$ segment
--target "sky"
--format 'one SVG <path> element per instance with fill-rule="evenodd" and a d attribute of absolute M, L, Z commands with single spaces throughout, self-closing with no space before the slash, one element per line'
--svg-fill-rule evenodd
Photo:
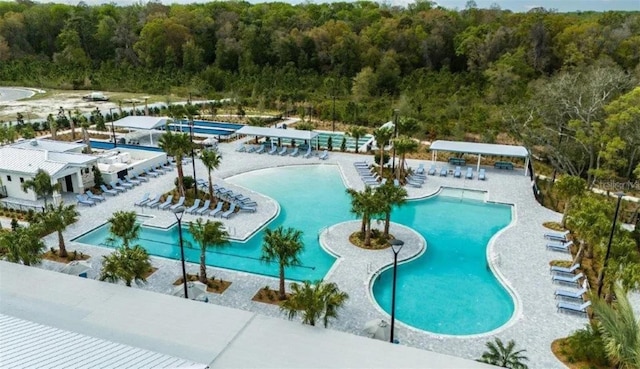
<path fill-rule="evenodd" d="M 479 8 L 488 8 L 493 4 L 499 5 L 501 9 L 510 10 L 517 12 L 525 12 L 532 8 L 541 7 L 548 9 L 555 9 L 560 12 L 587 11 L 628 10 L 640 11 L 640 0 L 474 0 Z M 455 9 L 464 9 L 466 4 L 467 0 L 435 0 L 438 4 L 446 8 Z M 147 2 L 143 0 L 84 0 L 84 2 L 90 5 L 105 3 L 115 3 L 121 5 L 128 5 L 132 3 Z M 406 5 L 414 0 L 372 0 L 393 5 Z M 164 4 L 176 3 L 180 3 L 209 2 L 209 0 L 160 0 Z M 317 3 L 330 2 L 329 0 L 278 0 L 295 4 L 302 3 L 308 1 Z M 63 3 L 75 5 L 80 0 L 35 0 L 39 2 L 50 2 Z M 267 0 L 247 0 L 252 3 L 271 2 Z"/>

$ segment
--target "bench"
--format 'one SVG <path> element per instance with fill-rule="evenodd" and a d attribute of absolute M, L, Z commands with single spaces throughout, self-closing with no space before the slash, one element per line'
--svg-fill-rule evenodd
<path fill-rule="evenodd" d="M 513 163 L 509 162 L 505 162 L 499 161 L 494 164 L 494 166 L 496 169 L 500 169 L 513 170 L 514 168 L 514 167 Z"/>
<path fill-rule="evenodd" d="M 466 164 L 466 160 L 462 158 L 458 158 L 452 157 L 448 159 L 448 160 L 451 165 L 461 166 L 465 166 Z"/>

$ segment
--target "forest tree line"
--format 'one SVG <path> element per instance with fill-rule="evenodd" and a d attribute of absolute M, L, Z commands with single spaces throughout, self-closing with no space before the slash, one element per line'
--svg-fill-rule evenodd
<path fill-rule="evenodd" d="M 561 13 L 538 8 L 522 14 L 496 8 L 478 9 L 471 0 L 464 10 L 447 10 L 427 1 L 417 1 L 403 8 L 366 1 L 294 5 L 283 3 L 253 4 L 238 1 L 169 6 L 154 2 L 129 6 L 38 4 L 23 0 L 15 2 L 0 2 L 0 82 L 48 88 L 108 90 L 161 93 L 180 92 L 208 98 L 229 97 L 260 108 L 299 112 L 329 121 L 334 118 L 343 122 L 372 127 L 390 119 L 397 108 L 401 118 L 416 120 L 415 138 L 472 139 L 485 142 L 523 142 L 560 171 L 585 177 L 590 181 L 611 177 L 631 178 L 639 160 L 640 133 L 638 113 L 629 114 L 640 98 L 636 82 L 640 72 L 640 12 L 595 12 Z"/>

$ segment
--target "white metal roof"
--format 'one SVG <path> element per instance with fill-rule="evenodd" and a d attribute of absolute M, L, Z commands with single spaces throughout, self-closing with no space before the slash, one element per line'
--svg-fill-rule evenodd
<path fill-rule="evenodd" d="M 136 347 L 171 356 L 206 364 L 213 368 L 307 368 L 321 366 L 325 368 L 414 368 L 427 366 L 431 368 L 494 368 L 486 364 L 400 345 L 396 345 L 334 330 L 308 326 L 251 312 L 175 297 L 170 295 L 117 285 L 22 265 L 0 261 L 0 313 L 67 331 Z M 82 350 L 69 352 L 61 347 L 65 340 L 59 340 L 59 353 L 65 355 L 86 355 Z M 116 367 L 125 367 L 129 360 L 135 363 L 136 358 L 123 354 L 121 358 L 124 362 Z M 91 367 L 103 367 L 103 357 L 97 356 Z M 172 291 L 173 285 L 167 285 L 166 292 Z M 35 349 L 44 343 L 27 346 Z M 233 283 L 243 283 L 240 278 Z"/>
<path fill-rule="evenodd" d="M 0 313 L 0 368 L 114 368 L 126 365 L 127 368 L 139 368 L 143 369 L 158 368 L 206 368 L 207 365 L 127 345 L 120 344 L 88 336 L 43 325 L 6 315 Z"/>
<path fill-rule="evenodd" d="M 157 129 L 166 125 L 169 118 L 167 117 L 138 116 L 137 116 L 128 116 L 113 122 L 114 126 L 124 128 L 139 130 L 148 130 Z"/>
<path fill-rule="evenodd" d="M 74 151 L 80 148 L 84 148 L 85 146 L 83 143 L 69 142 L 45 139 L 33 139 L 29 140 L 25 140 L 9 145 L 16 148 L 22 148 L 34 150 L 46 150 L 54 152 L 63 152 Z"/>
<path fill-rule="evenodd" d="M 45 150 L 32 150 L 24 148 L 17 148 L 9 146 L 0 147 L 0 171 L 23 173 L 28 175 L 32 175 L 36 173 L 38 169 L 42 169 L 48 172 L 52 177 L 67 167 L 76 165 L 83 166 L 97 160 L 94 156 L 76 153 L 71 153 L 49 152 Z"/>
<path fill-rule="evenodd" d="M 317 136 L 319 133 L 312 131 L 289 129 L 270 128 L 249 126 L 245 126 L 236 131 L 237 134 L 240 134 L 252 136 L 273 137 L 278 137 L 282 138 L 295 139 L 310 140 Z"/>
<path fill-rule="evenodd" d="M 471 142 L 450 141 L 442 140 L 437 140 L 432 143 L 429 150 L 436 151 L 442 151 L 462 153 L 475 154 L 490 155 L 512 157 L 522 157 L 524 158 L 529 156 L 528 150 L 522 146 L 518 146 L 498 144 L 475 143 Z"/>

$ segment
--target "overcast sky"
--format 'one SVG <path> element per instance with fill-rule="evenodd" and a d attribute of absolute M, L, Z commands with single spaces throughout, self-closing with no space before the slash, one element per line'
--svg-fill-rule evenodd
<path fill-rule="evenodd" d="M 556 9 L 560 12 L 580 11 L 633 10 L 640 11 L 640 0 L 475 0 L 479 8 L 488 8 L 493 4 L 497 4 L 503 9 L 507 9 L 518 12 L 523 12 L 536 7 L 543 7 L 549 9 Z M 454 9 L 464 9 L 467 0 L 436 0 L 443 7 Z M 125 5 L 137 2 L 145 2 L 147 1 L 127 0 L 84 0 L 84 2 L 90 5 L 105 3 L 113 3 Z M 164 4 L 177 3 L 209 2 L 205 0 L 160 0 Z M 396 5 L 405 5 L 414 1 L 411 0 L 377 0 L 380 2 Z M 44 0 L 36 0 L 40 2 L 50 2 L 63 3 L 75 5 L 80 0 L 60 0 L 54 1 Z M 310 0 L 279 0 L 295 4 L 302 3 Z M 248 0 L 253 3 L 270 2 L 262 0 Z M 311 0 L 311 2 L 321 3 L 329 1 L 317 0 Z"/>

